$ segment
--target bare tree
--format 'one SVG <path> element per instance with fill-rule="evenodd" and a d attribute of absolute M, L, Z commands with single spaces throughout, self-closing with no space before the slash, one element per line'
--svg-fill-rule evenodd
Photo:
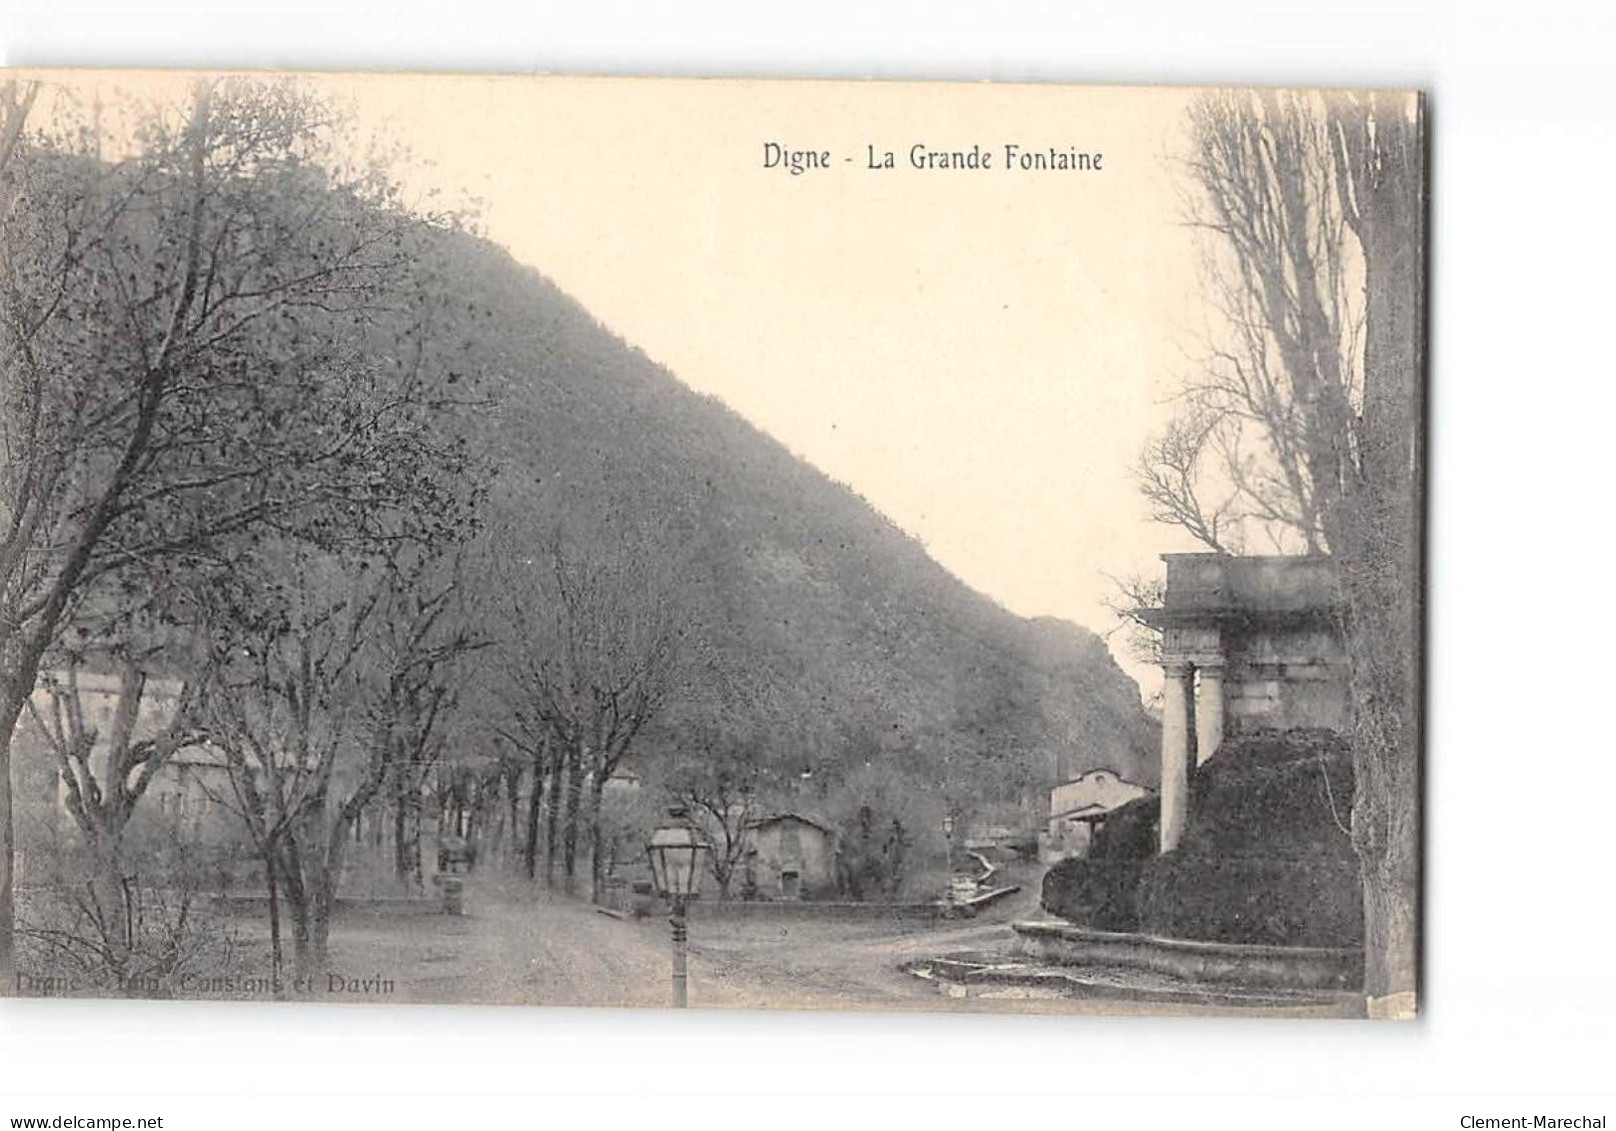
<path fill-rule="evenodd" d="M 281 903 L 284 898 L 292 911 L 297 971 L 305 977 L 323 967 L 331 906 L 349 828 L 383 784 L 388 770 L 386 733 L 362 727 L 360 686 L 363 643 L 381 596 L 298 555 L 287 569 L 294 577 L 285 608 L 264 619 L 268 629 L 235 637 L 219 630 L 220 670 L 206 709 L 207 739 L 223 753 L 229 771 L 230 797 L 215 798 L 238 816 L 264 865 L 276 980 L 281 970 Z"/>
<path fill-rule="evenodd" d="M 1192 113 L 1196 223 L 1209 234 L 1208 279 L 1219 318 L 1207 364 L 1187 385 L 1181 412 L 1141 459 L 1141 485 L 1158 519 L 1179 526 L 1216 552 L 1238 552 L 1258 536 L 1277 552 L 1329 553 L 1338 568 L 1351 676 L 1352 739 L 1358 786 L 1352 830 L 1363 873 L 1367 939 L 1366 992 L 1375 999 L 1415 987 L 1418 749 L 1415 703 L 1419 614 L 1419 396 L 1423 362 L 1423 146 L 1419 103 L 1405 96 L 1306 95 L 1267 91 L 1214 93 L 1198 101 Z"/>
<path fill-rule="evenodd" d="M 0 979 L 11 980 L 14 967 L 14 875 L 15 859 L 13 807 L 10 756 L 10 740 L 15 727 L 15 717 L 9 729 L 0 725 L 0 789 Z M 0 175 L 0 209 L 9 209 L 18 195 L 13 159 L 39 91 L 37 83 L 22 84 L 9 80 L 0 85 Z M 7 480 L 0 490 L 0 526 L 9 541 L 20 526 L 15 489 L 10 485 L 10 468 L 6 466 Z M 0 665 L 11 653 L 14 627 L 4 603 L 0 603 Z M 8 557 L 0 552 L 0 602 L 10 588 Z M 0 353 L 0 377 L 9 382 L 12 367 L 5 353 Z M 0 435 L 7 464 L 11 462 L 9 427 Z M 5 668 L 0 666 L 0 718 L 3 718 Z"/>
<path fill-rule="evenodd" d="M 709 862 L 722 899 L 729 899 L 737 869 L 742 867 L 751 844 L 749 833 L 752 823 L 763 815 L 763 806 L 775 777 L 760 736 L 732 733 L 718 727 L 699 728 L 682 741 L 677 768 L 668 776 L 667 795 L 705 829 L 713 848 Z"/>
<path fill-rule="evenodd" d="M 104 735 L 94 724 L 93 693 L 82 687 L 80 667 L 75 663 L 45 679 L 41 695 L 29 701 L 30 720 L 54 756 L 65 790 L 66 806 L 87 846 L 94 873 L 86 887 L 88 916 L 97 931 L 108 969 L 124 972 L 135 944 L 133 918 L 139 877 L 132 873 L 125 836 L 138 804 L 175 753 L 198 740 L 195 717 L 197 683 L 183 683 L 173 701 L 163 705 L 168 717 L 155 728 L 138 728 L 143 714 L 153 714 L 148 675 L 136 657 L 120 657 L 109 727 Z"/>
<path fill-rule="evenodd" d="M 552 729 L 530 705 L 532 701 L 525 696 L 512 696 L 506 708 L 508 719 L 494 724 L 495 733 L 514 751 L 514 756 L 505 759 L 508 775 L 514 767 L 515 776 L 507 779 L 511 805 L 515 805 L 522 778 L 526 778 L 529 784 L 526 813 L 521 840 L 521 855 L 523 870 L 529 880 L 536 878 L 547 782 L 556 769 L 556 747 Z M 513 810 L 512 821 L 514 827 L 517 819 Z"/>
<path fill-rule="evenodd" d="M 420 839 L 420 791 L 426 775 L 446 757 L 449 740 L 447 722 L 459 704 L 458 680 L 463 659 L 487 643 L 474 632 L 460 605 L 461 559 L 457 556 L 434 577 L 431 563 L 419 564 L 389 580 L 369 643 L 374 655 L 370 663 L 375 689 L 367 691 L 371 724 L 386 728 L 388 776 L 394 802 L 394 865 L 398 879 L 418 887 L 421 882 Z"/>
<path fill-rule="evenodd" d="M 602 864 L 600 815 L 603 790 L 649 722 L 661 711 L 673 686 L 680 629 L 666 563 L 654 561 L 650 553 L 634 545 L 590 554 L 568 548 L 557 530 L 541 559 L 526 561 L 513 581 L 513 622 L 518 633 L 510 663 L 510 706 L 515 723 L 506 732 L 536 750 L 542 728 L 552 744 L 552 780 L 559 777 L 564 799 L 551 787 L 552 829 L 559 813 L 564 888 L 574 891 L 579 840 L 589 839 L 593 890 L 598 897 Z"/>
<path fill-rule="evenodd" d="M 434 578 L 430 566 L 413 554 L 380 563 L 314 560 L 298 549 L 279 571 L 284 606 L 257 620 L 249 632 L 217 632 L 219 674 L 205 699 L 206 735 L 226 756 L 232 796 L 219 799 L 239 817 L 264 864 L 273 940 L 278 946 L 280 900 L 290 908 L 299 976 L 321 972 L 327 966 L 330 920 L 355 824 L 395 774 L 418 765 L 441 744 L 446 716 L 455 704 L 453 668 L 477 643 L 453 607 L 454 576 Z"/>

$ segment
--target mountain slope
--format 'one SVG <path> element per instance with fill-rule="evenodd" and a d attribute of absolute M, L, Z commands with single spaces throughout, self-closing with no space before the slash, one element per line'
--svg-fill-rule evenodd
<path fill-rule="evenodd" d="M 493 495 L 496 521 L 536 542 L 549 522 L 583 543 L 631 539 L 690 562 L 680 599 L 720 662 L 746 689 L 769 688 L 767 718 L 755 720 L 777 738 L 775 755 L 804 772 L 834 774 L 886 756 L 918 785 L 983 771 L 1008 794 L 1035 794 L 1062 777 L 1105 764 L 1136 780 L 1153 779 L 1154 726 L 1140 706 L 1138 692 L 1094 633 L 1063 621 L 1019 619 L 946 572 L 922 547 L 852 491 L 805 463 L 714 399 L 695 392 L 603 327 L 549 281 L 488 244 L 456 237 L 450 249 L 454 305 L 465 330 L 457 360 L 481 373 L 499 408 L 479 419 L 478 445 L 499 470 Z M 656 741 L 678 746 L 677 724 L 669 723 Z"/>

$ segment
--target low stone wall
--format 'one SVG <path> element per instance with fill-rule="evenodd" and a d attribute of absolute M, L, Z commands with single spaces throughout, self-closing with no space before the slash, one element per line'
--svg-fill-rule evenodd
<path fill-rule="evenodd" d="M 1149 935 L 1090 930 L 1065 923 L 1021 922 L 1013 924 L 1019 953 L 1050 963 L 1077 965 L 1095 964 L 1133 968 L 1193 981 L 1279 989 L 1318 990 L 1356 989 L 1362 982 L 1362 951 L 1355 949 L 1261 946 L 1163 938 Z"/>
<path fill-rule="evenodd" d="M 333 913 L 340 916 L 380 917 L 409 916 L 434 913 L 441 910 L 443 901 L 434 894 L 425 896 L 406 896 L 345 899 L 340 897 L 334 902 Z M 207 904 L 225 914 L 254 914 L 268 916 L 268 896 L 261 894 L 233 894 L 207 897 Z M 283 916 L 289 922 L 290 912 L 283 898 L 281 907 Z"/>
<path fill-rule="evenodd" d="M 953 910 L 941 902 L 895 903 L 803 900 L 795 901 L 696 900 L 688 905 L 688 915 L 694 919 L 727 920 L 855 921 L 862 922 L 926 923 L 939 921 L 953 914 Z"/>

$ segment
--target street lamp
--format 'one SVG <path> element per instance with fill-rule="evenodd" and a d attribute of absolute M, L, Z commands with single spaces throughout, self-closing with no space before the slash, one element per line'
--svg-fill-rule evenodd
<path fill-rule="evenodd" d="M 686 913 L 687 901 L 698 894 L 705 853 L 711 850 L 688 821 L 684 809 L 672 809 L 669 815 L 675 822 L 657 828 L 645 846 L 656 890 L 669 901 L 673 954 L 673 1005 L 680 1008 L 687 1007 Z"/>

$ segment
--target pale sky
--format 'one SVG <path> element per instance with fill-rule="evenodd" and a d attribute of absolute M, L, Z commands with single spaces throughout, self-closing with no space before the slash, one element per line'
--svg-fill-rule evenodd
<path fill-rule="evenodd" d="M 1182 222 L 1180 157 L 1189 91 L 1016 85 L 370 76 L 322 80 L 357 109 L 358 123 L 408 147 L 407 183 L 479 200 L 485 233 L 568 291 L 611 328 L 695 388 L 715 395 L 814 465 L 851 486 L 924 544 L 946 568 L 1020 615 L 1054 614 L 1104 633 L 1113 628 L 1107 576 L 1159 570 L 1159 552 L 1193 548 L 1180 533 L 1150 522 L 1129 472 L 1147 435 L 1160 424 L 1197 343 L 1196 240 Z M 1005 171 L 1005 142 L 1033 151 L 1070 148 L 1103 154 L 1103 172 Z M 907 166 L 912 144 L 948 151 L 979 145 L 994 156 L 991 170 L 917 170 Z M 831 152 L 831 167 L 797 176 L 764 167 L 764 144 Z M 1130 660 L 1119 632 L 1113 650 L 1149 695 L 1160 677 Z M 898 169 L 868 171 L 866 146 L 895 153 Z"/>

